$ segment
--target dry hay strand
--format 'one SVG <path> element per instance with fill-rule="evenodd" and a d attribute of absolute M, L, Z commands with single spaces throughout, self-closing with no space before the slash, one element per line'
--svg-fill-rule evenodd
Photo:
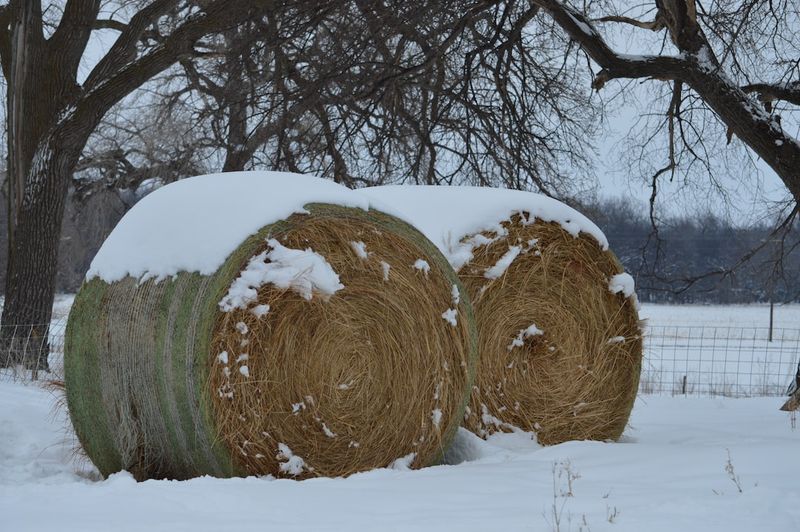
<path fill-rule="evenodd" d="M 180 273 L 172 280 L 139 282 L 130 278 L 108 285 L 97 279 L 85 284 L 78 296 L 68 325 L 65 361 L 70 412 L 83 447 L 104 475 L 127 468 L 138 478 L 187 478 L 200 475 L 344 476 L 359 471 L 388 466 L 401 457 L 412 468 L 437 462 L 463 418 L 475 369 L 476 331 L 468 297 L 454 303 L 454 289 L 464 292 L 455 273 L 435 247 L 417 231 L 397 219 L 378 212 L 315 204 L 306 206 L 310 214 L 297 214 L 261 230 L 238 248 L 214 276 Z M 315 292 L 309 301 L 293 290 L 266 284 L 257 289 L 257 300 L 224 313 L 218 304 L 250 259 L 269 249 L 267 240 L 273 238 L 290 249 L 310 249 L 326 258 L 345 287 L 326 298 Z M 456 310 L 456 326 L 442 317 L 451 308 Z M 413 267 L 420 258 L 429 264 L 428 272 Z M 354 243 L 362 243 L 366 258 Z"/>
<path fill-rule="evenodd" d="M 634 300 L 609 291 L 609 279 L 624 270 L 612 252 L 602 250 L 593 238 L 584 234 L 574 237 L 556 223 L 530 222 L 526 214 L 517 214 L 503 224 L 507 235 L 483 234 L 494 241 L 475 249 L 473 259 L 458 272 L 473 302 L 479 334 L 479 365 L 465 426 L 483 437 L 497 431 L 523 430 L 536 432 L 538 441 L 545 446 L 571 440 L 617 440 L 627 424 L 637 391 L 642 357 L 642 331 Z M 484 276 L 516 244 L 523 249 L 500 278 L 492 280 Z M 522 332 L 533 325 L 539 330 L 529 334 Z"/>

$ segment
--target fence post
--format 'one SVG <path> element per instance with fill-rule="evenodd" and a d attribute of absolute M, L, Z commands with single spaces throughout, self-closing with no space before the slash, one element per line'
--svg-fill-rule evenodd
<path fill-rule="evenodd" d="M 773 341 L 773 328 L 774 306 L 774 302 L 772 298 L 770 298 L 770 309 L 769 326 L 768 341 L 771 342 Z"/>
<path fill-rule="evenodd" d="M 686 395 L 687 389 L 687 377 L 688 376 L 684 375 L 682 381 L 682 394 L 685 395 Z"/>

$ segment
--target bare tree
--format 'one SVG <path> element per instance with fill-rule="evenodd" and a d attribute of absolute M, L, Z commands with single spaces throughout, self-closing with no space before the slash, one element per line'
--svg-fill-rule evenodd
<path fill-rule="evenodd" d="M 530 0 L 546 11 L 552 19 L 586 54 L 599 68 L 591 85 L 598 91 L 616 79 L 646 79 L 669 83 L 671 95 L 663 112 L 668 140 L 665 165 L 652 175 L 653 202 L 661 177 L 672 177 L 681 162 L 678 156 L 682 149 L 686 153 L 685 164 L 704 163 L 709 159 L 695 148 L 704 140 L 696 132 L 705 130 L 701 121 L 707 118 L 701 111 L 711 112 L 724 125 L 728 144 L 736 137 L 774 170 L 796 202 L 800 197 L 800 142 L 782 125 L 781 111 L 790 112 L 781 103 L 800 103 L 799 67 L 800 37 L 797 31 L 800 20 L 797 3 L 788 0 L 775 2 L 715 0 L 705 3 L 688 0 L 656 0 L 653 5 L 644 4 L 640 15 L 650 15 L 652 19 L 646 20 L 618 13 L 613 2 L 595 2 L 573 8 L 573 3 L 556 0 Z M 614 50 L 599 30 L 599 24 L 620 23 L 663 36 L 662 53 L 633 55 Z M 687 101 L 694 112 L 686 112 Z"/>
<path fill-rule="evenodd" d="M 412 2 L 356 0 L 321 4 L 312 12 L 285 7 L 202 43 L 204 54 L 181 61 L 181 71 L 170 71 L 160 91 L 167 106 L 184 105 L 207 129 L 210 144 L 216 144 L 224 154 L 223 170 L 256 167 L 323 174 L 351 186 L 390 182 L 493 184 L 540 190 L 561 197 L 580 189 L 588 180 L 592 132 L 597 128 L 596 107 L 584 82 L 585 75 L 576 53 L 563 54 L 569 40 L 554 33 L 548 19 L 536 16 L 540 8 L 517 1 L 449 0 Z"/>
<path fill-rule="evenodd" d="M 130 206 L 144 194 L 154 188 L 187 177 L 209 172 L 209 150 L 217 148 L 208 146 L 190 117 L 180 109 L 163 108 L 148 102 L 142 103 L 126 101 L 110 111 L 92 134 L 75 169 L 73 183 L 76 201 L 83 201 L 99 189 L 109 189 L 117 191 L 124 203 Z"/>
<path fill-rule="evenodd" d="M 770 167 L 781 180 L 792 197 L 784 206 L 785 216 L 773 235 L 780 244 L 781 255 L 775 262 L 777 272 L 781 270 L 785 241 L 797 218 L 800 201 L 800 143 L 797 136 L 798 125 L 788 126 L 783 118 L 796 112 L 792 107 L 800 104 L 800 7 L 792 0 L 763 1 L 759 0 L 656 0 L 649 10 L 651 19 L 617 12 L 613 2 L 584 3 L 580 8 L 561 0 L 530 0 L 547 11 L 552 20 L 600 67 L 591 85 L 598 90 L 617 79 L 648 79 L 670 83 L 671 95 L 664 111 L 667 140 L 666 164 L 651 175 L 650 221 L 656 229 L 655 202 L 661 177 L 673 178 L 680 164 L 699 162 L 713 180 L 707 157 L 702 119 L 710 112 L 724 125 L 727 145 L 737 138 Z M 598 29 L 597 24 L 618 23 L 663 35 L 662 53 L 633 55 L 621 53 L 611 47 Z M 797 408 L 797 390 L 783 409 Z M 727 276 L 733 268 L 725 268 L 720 272 L 706 274 Z M 745 255 L 744 261 L 758 252 L 757 248 Z"/>
<path fill-rule="evenodd" d="M 7 88 L 9 246 L 4 308 L 2 313 L 4 358 L 0 364 L 14 363 L 21 343 L 32 338 L 44 346 L 37 358 L 39 367 L 46 367 L 46 339 L 53 297 L 58 243 L 67 191 L 75 168 L 87 140 L 109 109 L 133 91 L 180 59 L 194 52 L 194 44 L 206 35 L 233 27 L 259 10 L 267 9 L 270 3 L 265 1 L 227 0 L 192 1 L 162 0 L 125 2 L 120 13 L 131 12 L 125 21 L 100 18 L 100 0 L 67 0 L 52 27 L 43 15 L 41 0 L 10 0 L 0 7 L 0 61 Z M 83 83 L 78 83 L 78 69 L 92 31 L 98 28 L 110 28 L 120 32 L 113 45 L 92 70 Z M 164 19 L 177 20 L 164 35 Z M 151 34 L 160 36 L 158 44 L 152 44 Z"/>

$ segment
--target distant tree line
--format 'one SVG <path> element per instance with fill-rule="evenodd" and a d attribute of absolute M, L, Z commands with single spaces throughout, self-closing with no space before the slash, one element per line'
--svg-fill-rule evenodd
<path fill-rule="evenodd" d="M 774 222 L 740 227 L 711 212 L 698 217 L 676 216 L 665 219 L 656 233 L 644 211 L 627 200 L 610 200 L 581 208 L 607 235 L 611 248 L 617 255 L 627 271 L 637 279 L 637 295 L 641 301 L 665 303 L 713 303 L 800 302 L 800 255 L 796 248 L 800 246 L 800 230 L 795 223 L 776 232 Z"/>

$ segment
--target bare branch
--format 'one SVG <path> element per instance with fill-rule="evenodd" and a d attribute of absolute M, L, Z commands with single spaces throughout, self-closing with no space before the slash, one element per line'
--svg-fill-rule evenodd
<path fill-rule="evenodd" d="M 756 92 L 759 96 L 759 100 L 763 102 L 767 111 L 770 112 L 772 107 L 772 101 L 781 100 L 796 105 L 800 105 L 800 81 L 796 81 L 786 84 L 775 84 L 759 83 L 746 85 L 741 88 L 746 93 L 751 93 Z"/>
<path fill-rule="evenodd" d="M 120 21 L 115 20 L 111 19 L 98 19 L 93 22 L 93 29 L 97 30 L 106 29 L 110 29 L 122 32 L 126 31 L 128 29 L 128 25 Z"/>
<path fill-rule="evenodd" d="M 123 33 L 109 52 L 93 70 L 86 82 L 87 94 L 80 104 L 80 111 L 100 116 L 112 106 L 152 77 L 161 72 L 180 59 L 192 53 L 192 47 L 196 40 L 210 33 L 234 26 L 254 9 L 253 5 L 266 5 L 263 1 L 254 3 L 244 0 L 219 0 L 209 4 L 201 14 L 192 17 L 170 33 L 157 48 L 138 59 L 131 61 L 131 54 L 135 54 L 135 44 L 145 27 L 173 4 L 174 0 L 157 0 L 132 18 L 128 33 Z"/>
<path fill-rule="evenodd" d="M 609 79 L 650 77 L 656 79 L 681 81 L 693 89 L 737 137 L 741 139 L 775 171 L 796 199 L 800 197 L 800 143 L 783 132 L 778 122 L 752 103 L 744 92 L 718 71 L 718 63 L 697 24 L 693 1 L 663 0 L 660 5 L 666 14 L 673 40 L 686 55 L 686 59 L 662 56 L 652 57 L 633 57 L 616 54 L 605 42 L 585 15 L 557 0 L 530 0 L 545 8 L 557 24 L 589 54 L 602 68 L 594 82 L 594 87 L 600 89 Z"/>
<path fill-rule="evenodd" d="M 593 86 L 596 90 L 601 89 L 608 80 L 620 78 L 635 78 L 650 77 L 659 79 L 674 80 L 680 79 L 690 65 L 687 60 L 676 57 L 654 56 L 639 56 L 635 57 L 618 54 L 611 49 L 586 16 L 572 8 L 556 0 L 531 0 L 546 9 L 555 22 L 574 40 L 581 45 L 583 49 L 602 69 L 595 79 Z"/>
<path fill-rule="evenodd" d="M 161 16 L 177 4 L 177 0 L 156 0 L 134 15 L 119 36 L 112 47 L 98 63 L 89 75 L 84 85 L 86 90 L 90 91 L 131 63 L 136 58 L 136 46 L 145 30 Z"/>
<path fill-rule="evenodd" d="M 655 20 L 647 22 L 637 20 L 629 17 L 621 16 L 605 16 L 593 20 L 593 22 L 597 22 L 601 23 L 608 22 L 618 22 L 653 31 L 659 31 L 665 28 L 664 22 L 657 18 Z"/>

